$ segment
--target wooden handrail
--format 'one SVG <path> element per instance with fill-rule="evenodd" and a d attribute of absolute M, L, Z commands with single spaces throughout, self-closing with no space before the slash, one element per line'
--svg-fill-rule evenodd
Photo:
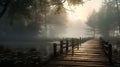
<path fill-rule="evenodd" d="M 105 41 L 106 40 L 101 39 L 100 42 L 102 46 L 103 51 L 105 52 L 106 56 L 108 56 L 109 62 L 111 64 L 113 64 L 112 55 L 112 44 L 108 44 L 110 43 Z"/>
<path fill-rule="evenodd" d="M 57 44 L 55 43 L 53 43 L 53 52 L 54 56 L 57 56 Z"/>
<path fill-rule="evenodd" d="M 72 56 L 74 53 L 74 48 L 77 47 L 78 49 L 81 42 L 81 39 L 73 39 L 69 40 L 65 39 L 67 40 L 60 40 L 60 44 L 53 43 L 53 55 L 55 56 L 60 55 L 64 53 L 66 53 L 67 54 L 70 49 L 68 48 L 71 48 L 72 52 Z M 59 51 L 57 50 L 60 49 Z M 58 46 L 59 46 L 59 47 L 58 48 Z"/>
<path fill-rule="evenodd" d="M 65 53 L 67 54 L 70 50 L 72 51 L 72 55 L 74 55 L 74 48 L 77 48 L 79 51 L 79 47 L 83 41 L 84 43 L 84 41 L 89 39 L 85 38 L 82 38 L 80 37 L 79 39 L 75 38 L 69 39 L 64 39 L 60 40 L 60 43 L 59 44 L 55 43 L 53 43 L 53 55 L 56 56 L 61 55 Z"/>

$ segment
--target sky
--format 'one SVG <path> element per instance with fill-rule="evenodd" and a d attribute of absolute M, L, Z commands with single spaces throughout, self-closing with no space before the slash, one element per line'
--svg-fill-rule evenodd
<path fill-rule="evenodd" d="M 76 6 L 71 6 L 71 7 L 67 5 L 67 3 L 64 4 L 64 5 L 67 10 L 67 17 L 68 21 L 67 25 L 67 29 L 63 36 L 68 37 L 79 37 L 83 36 L 81 37 L 90 36 L 87 34 L 86 27 L 87 29 L 87 25 L 85 24 L 88 18 L 91 14 L 93 11 L 99 12 L 100 9 L 102 5 L 103 0 L 91 0 L 86 2 L 82 5 Z"/>

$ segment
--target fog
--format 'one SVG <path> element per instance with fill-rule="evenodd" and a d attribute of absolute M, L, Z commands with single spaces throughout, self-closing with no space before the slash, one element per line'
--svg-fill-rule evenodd
<path fill-rule="evenodd" d="M 64 7 L 68 9 L 67 12 L 67 20 L 68 20 L 67 24 L 67 28 L 66 33 L 63 34 L 64 37 L 78 37 L 76 38 L 83 37 L 89 37 L 93 36 L 91 32 L 87 29 L 90 27 L 86 24 L 93 11 L 99 12 L 100 9 L 102 5 L 103 0 L 93 0 L 89 1 L 85 3 L 82 5 L 75 6 L 73 7 L 74 6 L 69 7 L 67 3 L 63 5 L 66 6 Z"/>
<path fill-rule="evenodd" d="M 10 0 L 0 0 L 0 50 L 3 50 L 2 55 L 4 55 L 6 50 L 12 54 L 12 52 L 15 54 L 20 52 L 23 53 L 23 57 L 25 54 L 27 58 L 29 54 L 33 57 L 33 54 L 39 57 L 41 61 L 46 61 L 53 53 L 53 43 L 55 43 L 59 44 L 61 39 L 66 39 L 70 40 L 77 38 L 90 38 L 88 37 L 96 38 L 100 38 L 100 37 L 113 44 L 113 48 L 116 49 L 120 47 L 119 43 L 120 33 L 120 18 L 119 20 L 120 14 L 120 1 L 114 0 L 83 0 L 84 2 L 80 1 L 82 2 L 78 2 L 79 0 L 65 0 L 65 2 L 61 2 L 61 0 L 11 0 L 11 2 L 7 2 Z M 9 56 L 5 56 L 5 58 L 7 57 L 11 58 Z M 35 54 L 33 53 L 35 50 Z"/>
<path fill-rule="evenodd" d="M 8 47 L 23 48 L 33 48 L 33 47 L 41 49 L 46 51 L 52 49 L 51 46 L 48 46 L 49 43 L 55 39 L 53 38 L 64 38 L 68 37 L 70 38 L 89 37 L 89 36 L 86 30 L 87 28 L 86 22 L 88 18 L 89 15 L 91 15 L 91 12 L 94 10 L 98 11 L 100 7 L 101 3 L 101 1 L 97 0 L 97 1 L 95 0 L 86 2 L 84 5 L 71 6 L 66 2 L 61 6 L 58 5 L 48 6 L 48 4 L 43 2 L 40 2 L 37 0 L 34 1 L 35 5 L 31 5 L 31 2 L 26 5 L 22 5 L 20 4 L 27 1 L 22 0 L 20 1 L 16 1 L 19 3 L 14 2 L 14 1 L 10 4 L 5 12 L 2 17 L 0 17 L 0 44 Z M 2 6 L 0 6 L 1 11 L 2 10 Z M 98 6 L 99 7 L 94 7 L 94 6 Z M 28 8 L 26 10 L 25 6 L 26 7 Z M 31 6 L 26 6 L 28 5 L 30 5 Z M 88 6 L 92 5 L 91 6 L 91 7 Z M 45 4 L 42 4 L 43 3 Z"/>
<path fill-rule="evenodd" d="M 5 12 L 5 15 L 1 18 L 0 19 L 1 20 L 0 22 L 2 25 L 0 26 L 1 32 L 0 30 L 1 34 L 1 37 L 9 39 L 13 38 L 11 39 L 17 38 L 19 39 L 23 37 L 23 39 L 30 39 L 30 37 L 33 38 L 56 38 L 61 37 L 59 38 L 66 37 L 78 37 L 83 36 L 81 37 L 87 36 L 91 36 L 86 33 L 89 31 L 86 31 L 87 26 L 86 23 L 89 16 L 91 15 L 92 11 L 99 11 L 102 1 L 96 0 L 98 1 L 94 0 L 93 1 L 89 1 L 87 2 L 83 5 L 79 5 L 74 7 L 75 6 L 69 6 L 67 3 L 67 1 L 63 6 L 65 7 L 65 11 L 63 8 L 61 13 L 55 13 L 56 11 L 56 6 L 54 9 L 54 6 L 47 9 L 46 8 L 47 12 L 46 14 L 42 13 L 41 14 L 40 12 L 41 16 L 36 13 L 34 13 L 33 11 L 32 16 L 30 20 L 25 17 L 21 15 L 20 17 L 19 14 L 14 19 L 8 16 L 9 14 L 10 16 L 9 11 L 13 11 L 9 9 Z M 37 3 L 36 6 L 38 6 Z M 95 6 L 97 7 L 94 7 Z M 13 14 L 14 16 L 14 13 Z"/>

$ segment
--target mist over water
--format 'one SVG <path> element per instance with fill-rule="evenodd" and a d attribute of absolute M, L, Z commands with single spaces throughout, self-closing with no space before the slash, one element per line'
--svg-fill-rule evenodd
<path fill-rule="evenodd" d="M 86 31 L 85 31 L 87 26 L 85 25 L 87 24 L 84 24 L 80 21 L 76 22 L 72 22 L 71 24 L 67 25 L 66 31 L 63 35 L 63 37 L 74 37 L 78 38 L 86 35 Z"/>
<path fill-rule="evenodd" d="M 82 4 L 81 5 L 82 1 L 78 6 L 78 0 L 64 0 L 66 1 L 65 3 L 61 3 L 62 0 L 11 0 L 10 4 L 1 18 L 0 16 L 0 62 L 1 64 L 1 59 L 9 59 L 13 60 L 14 59 L 10 57 L 16 57 L 15 62 L 19 60 L 30 62 L 34 60 L 29 60 L 28 58 L 32 59 L 37 57 L 37 60 L 43 61 L 43 62 L 49 59 L 52 55 L 54 51 L 55 44 L 59 45 L 61 41 L 62 40 L 67 42 L 66 40 L 70 41 L 70 44 L 74 45 L 73 42 L 75 38 L 75 41 L 79 42 L 83 41 L 88 38 L 97 38 L 101 37 L 110 43 L 113 44 L 113 49 L 118 51 L 119 53 L 120 51 L 120 24 L 120 19 L 119 21 L 120 13 L 119 9 L 120 3 L 120 1 L 114 0 L 83 0 L 86 2 Z M 3 7 L 1 6 L 6 2 L 10 0 L 0 0 L 0 15 Z M 72 5 L 70 5 L 72 1 L 73 1 Z M 8 53 L 8 55 L 5 54 Z M 68 2 L 71 1 L 70 3 Z M 21 57 L 18 56 L 20 55 Z"/>
<path fill-rule="evenodd" d="M 43 21 L 41 21 L 42 17 L 40 16 L 41 17 L 37 16 L 35 16 L 31 17 L 35 20 L 32 20 L 32 19 L 28 21 L 27 22 L 25 17 L 19 18 L 21 19 L 17 18 L 15 18 L 17 19 L 13 21 L 14 24 L 13 25 L 9 25 L 9 23 L 11 23 L 9 19 L 8 14 L 9 8 L 6 12 L 5 15 L 1 18 L 0 19 L 1 20 L 0 23 L 1 23 L 0 30 L 2 30 L 0 34 L 2 35 L 0 36 L 6 39 L 23 40 L 31 39 L 32 41 L 32 38 L 40 39 L 43 38 L 56 38 L 61 37 L 59 38 L 66 37 L 71 37 L 90 36 L 87 34 L 85 34 L 89 31 L 86 31 L 87 26 L 86 23 L 88 17 L 91 13 L 94 10 L 98 11 L 100 7 L 101 3 L 101 0 L 99 4 L 99 1 L 89 1 L 87 2 L 82 6 L 81 5 L 79 6 L 74 7 L 76 8 L 71 8 L 71 5 L 70 7 L 65 3 L 64 5 L 66 9 L 69 9 L 65 11 L 67 12 L 66 13 L 56 14 L 55 11 L 57 9 L 52 9 L 52 7 L 46 15 L 43 15 Z M 28 25 L 29 24 L 28 28 L 25 27 L 25 25 Z M 90 5 L 91 3 L 91 8 L 89 7 Z M 94 7 L 94 6 L 98 6 L 99 7 Z M 73 16 L 72 17 L 72 18 L 69 17 Z M 35 15 L 37 14 L 32 14 Z M 30 22 L 31 24 L 28 23 Z M 36 6 L 38 6 L 37 4 Z M 26 30 L 27 28 L 27 32 Z M 70 10 L 72 11 L 69 11 Z"/>

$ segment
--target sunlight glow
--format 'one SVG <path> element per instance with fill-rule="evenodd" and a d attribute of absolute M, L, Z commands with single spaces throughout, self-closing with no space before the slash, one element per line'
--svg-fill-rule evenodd
<path fill-rule="evenodd" d="M 87 32 L 86 29 L 87 28 L 86 21 L 87 21 L 89 16 L 90 16 L 93 11 L 99 12 L 100 9 L 102 5 L 103 0 L 91 0 L 86 2 L 82 5 L 73 6 L 69 6 L 67 3 L 67 1 L 64 5 L 65 9 L 66 7 L 67 13 L 67 20 L 68 18 L 67 27 L 68 25 L 66 32 L 63 36 L 66 37 L 75 37 L 86 36 L 90 36 L 85 33 Z"/>
<path fill-rule="evenodd" d="M 79 18 L 79 16 L 73 13 L 68 13 L 67 15 L 69 20 L 73 22 L 77 21 Z"/>
<path fill-rule="evenodd" d="M 93 11 L 94 11 L 98 12 L 101 7 L 103 0 L 90 0 L 92 1 L 88 1 L 84 4 L 83 5 L 71 6 L 70 7 L 67 3 L 67 1 L 64 5 L 67 10 L 67 12 L 68 20 L 74 22 L 72 23 L 76 23 L 76 21 L 82 20 L 80 21 L 86 22 L 88 17 L 90 16 Z"/>

